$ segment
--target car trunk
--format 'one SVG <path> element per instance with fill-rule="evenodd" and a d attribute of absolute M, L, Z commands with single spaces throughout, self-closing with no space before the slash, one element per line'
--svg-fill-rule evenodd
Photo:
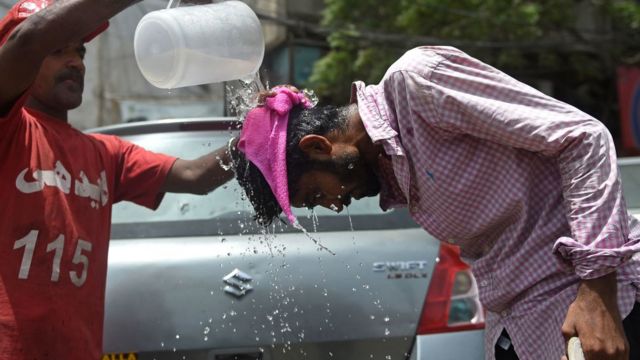
<path fill-rule="evenodd" d="M 277 236 L 260 234 L 124 239 L 112 240 L 110 248 L 106 302 L 104 347 L 106 352 L 137 352 L 141 358 L 227 359 L 221 354 L 244 354 L 263 353 L 263 359 L 370 359 L 386 354 L 386 359 L 401 359 L 410 349 L 438 251 L 438 244 L 422 230 L 417 228 L 387 230 L 311 232 L 311 236 L 328 249 L 323 251 L 313 240 L 299 232 L 282 233 Z M 240 271 L 234 279 L 222 280 L 236 269 Z M 253 288 L 242 295 L 246 283 Z"/>

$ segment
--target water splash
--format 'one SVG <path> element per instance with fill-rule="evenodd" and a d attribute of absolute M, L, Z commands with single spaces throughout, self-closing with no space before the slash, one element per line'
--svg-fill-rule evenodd
<path fill-rule="evenodd" d="M 226 93 L 229 111 L 231 115 L 236 117 L 240 121 L 244 120 L 248 112 L 259 104 L 259 97 L 260 93 L 268 92 L 270 89 L 269 85 L 264 83 L 261 79 L 259 72 L 256 72 L 238 80 L 236 85 L 226 85 L 225 89 Z M 313 89 L 302 89 L 301 91 L 314 107 L 319 103 L 319 98 Z"/>
<path fill-rule="evenodd" d="M 346 208 L 348 220 L 349 220 L 349 223 L 352 236 L 352 239 L 355 245 L 355 234 L 352 219 L 350 215 L 349 209 L 348 205 Z"/>
<path fill-rule="evenodd" d="M 319 220 L 316 212 L 315 209 L 311 209 L 311 216 L 313 225 L 313 229 L 314 233 L 317 233 L 318 231 L 317 229 Z"/>
<path fill-rule="evenodd" d="M 259 92 L 264 91 L 268 89 L 261 80 L 259 72 L 257 72 L 253 74 L 250 74 L 238 80 L 240 81 L 246 85 L 252 87 L 256 87 Z"/>
<path fill-rule="evenodd" d="M 237 82 L 238 86 L 226 85 L 227 98 L 230 113 L 236 117 L 241 121 L 243 121 L 247 113 L 252 109 L 258 105 L 258 97 L 260 93 L 268 90 L 262 82 L 259 73 L 255 73 L 247 76 L 241 79 Z"/>
<path fill-rule="evenodd" d="M 336 256 L 336 253 L 320 243 L 317 239 L 313 238 L 308 232 L 300 223 L 296 221 L 293 225 L 293 227 L 301 231 L 311 240 L 318 246 L 320 250 L 322 250 L 326 251 L 332 255 Z"/>
<path fill-rule="evenodd" d="M 265 227 L 261 227 L 261 232 L 264 237 L 265 240 L 264 240 L 267 246 L 271 257 L 274 257 L 274 255 L 270 237 L 269 238 L 270 233 L 269 233 L 267 228 Z M 274 222 L 274 226 L 273 230 L 275 234 L 275 224 Z"/>
<path fill-rule="evenodd" d="M 219 165 L 223 170 L 227 171 L 232 169 L 233 167 L 232 163 L 226 164 L 224 162 L 220 156 L 216 156 L 216 160 L 218 161 Z"/>
<path fill-rule="evenodd" d="M 312 106 L 314 107 L 318 104 L 319 100 L 319 98 L 316 94 L 314 90 L 308 89 L 303 89 L 302 92 L 309 100 Z"/>

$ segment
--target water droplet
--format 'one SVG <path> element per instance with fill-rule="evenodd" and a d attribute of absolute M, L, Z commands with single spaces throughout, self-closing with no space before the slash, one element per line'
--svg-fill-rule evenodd
<path fill-rule="evenodd" d="M 314 93 L 316 92 L 310 89 L 303 89 L 302 91 L 305 96 L 308 99 L 312 106 L 316 106 L 318 104 L 319 100 L 318 96 Z"/>
<path fill-rule="evenodd" d="M 180 206 L 180 213 L 183 215 L 185 215 L 188 211 L 189 213 L 190 207 L 189 203 L 181 203 Z"/>
<path fill-rule="evenodd" d="M 238 86 L 225 86 L 227 98 L 230 99 L 228 103 L 230 113 L 235 114 L 239 121 L 244 120 L 246 113 L 258 105 L 258 96 L 261 91 L 265 91 L 266 89 L 260 78 L 258 73 L 239 79 Z"/>
<path fill-rule="evenodd" d="M 180 337 L 180 335 L 178 334 L 176 334 L 176 339 L 179 339 Z"/>

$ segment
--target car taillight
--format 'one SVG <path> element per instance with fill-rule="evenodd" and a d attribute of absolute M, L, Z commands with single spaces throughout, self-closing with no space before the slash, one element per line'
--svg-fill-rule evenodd
<path fill-rule="evenodd" d="M 460 258 L 459 248 L 454 246 L 442 243 L 440 249 L 439 256 L 432 276 L 417 331 L 418 335 L 478 329 L 484 328 L 484 312 L 480 304 L 477 285 L 468 265 L 463 262 Z"/>

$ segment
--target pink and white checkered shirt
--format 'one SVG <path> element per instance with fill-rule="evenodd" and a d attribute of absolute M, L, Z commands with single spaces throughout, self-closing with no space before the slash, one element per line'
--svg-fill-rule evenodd
<path fill-rule="evenodd" d="M 597 120 L 569 105 L 554 99 L 451 47 L 421 47 L 409 51 L 392 65 L 378 85 L 353 84 L 352 92 L 367 131 L 374 142 L 381 143 L 392 164 L 394 179 L 382 179 L 383 184 L 396 180 L 403 196 L 395 196 L 383 190 L 380 203 L 383 208 L 407 206 L 415 220 L 437 239 L 461 246 L 462 257 L 470 262 L 479 286 L 481 300 L 487 310 L 486 359 L 494 359 L 494 344 L 505 327 L 521 360 L 561 359 L 565 347 L 561 329 L 569 305 L 575 298 L 580 280 L 595 278 L 617 270 L 619 309 L 625 317 L 640 297 L 640 257 L 631 258 L 640 251 L 640 223 L 628 215 L 622 195 L 614 145 L 607 129 Z"/>

